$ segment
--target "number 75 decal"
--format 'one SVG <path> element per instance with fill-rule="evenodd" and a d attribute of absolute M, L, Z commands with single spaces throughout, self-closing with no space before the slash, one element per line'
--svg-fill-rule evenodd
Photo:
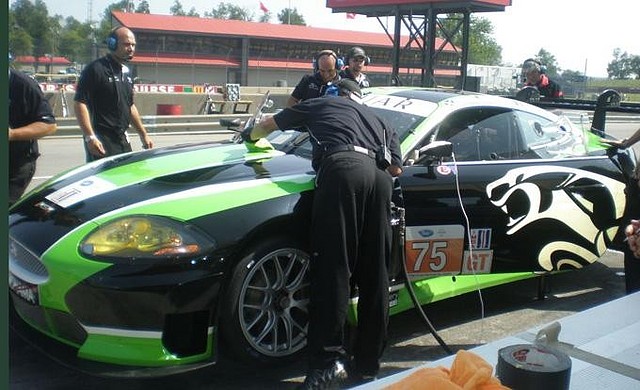
<path fill-rule="evenodd" d="M 415 226 L 406 228 L 405 250 L 407 269 L 409 273 L 413 275 L 426 274 L 458 274 L 462 271 L 462 266 L 464 242 L 464 227 L 461 225 L 444 225 L 440 226 Z"/>

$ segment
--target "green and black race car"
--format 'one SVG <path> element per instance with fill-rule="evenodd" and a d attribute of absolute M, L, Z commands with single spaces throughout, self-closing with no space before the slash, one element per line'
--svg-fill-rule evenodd
<path fill-rule="evenodd" d="M 9 282 L 12 304 L 12 327 L 29 330 L 71 348 L 77 365 L 89 362 L 103 370 L 165 374 L 216 362 L 221 347 L 246 360 L 265 363 L 286 361 L 298 355 L 306 347 L 309 213 L 314 187 L 314 174 L 310 163 L 311 147 L 306 133 L 289 130 L 274 132 L 268 139 L 273 148 L 249 149 L 242 143 L 198 143 L 148 150 L 106 158 L 62 173 L 23 197 L 9 212 Z M 393 200 L 395 236 L 390 309 L 392 315 L 414 307 L 407 288 L 409 284 L 422 304 L 544 273 L 583 267 L 595 262 L 609 248 L 622 247 L 621 227 L 627 223 L 630 196 L 627 192 L 636 160 L 631 150 L 605 149 L 586 125 L 518 100 L 473 93 L 413 88 L 371 88 L 362 100 L 395 126 L 400 136 L 405 171 L 396 181 Z M 358 297 L 354 290 L 352 302 L 355 309 Z M 354 308 L 350 321 L 357 321 Z"/>

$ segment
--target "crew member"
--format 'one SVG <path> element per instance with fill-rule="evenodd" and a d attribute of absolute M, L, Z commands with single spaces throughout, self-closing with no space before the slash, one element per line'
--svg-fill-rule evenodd
<path fill-rule="evenodd" d="M 545 74 L 543 65 L 537 60 L 531 58 L 524 61 L 522 68 L 522 76 L 525 81 L 524 86 L 531 86 L 537 88 L 541 96 L 549 98 L 563 98 L 563 92 L 559 84 L 551 79 Z"/>
<path fill-rule="evenodd" d="M 34 175 L 36 168 L 36 161 L 39 156 L 38 144 L 37 139 L 54 133 L 57 129 L 57 125 L 52 109 L 36 81 L 22 72 L 9 68 L 9 111 L 8 124 L 9 158 L 9 206 L 15 203 L 24 193 Z"/>
<path fill-rule="evenodd" d="M 279 128 L 308 130 L 312 139 L 312 165 L 316 173 L 316 186 L 312 208 L 311 235 L 309 326 L 308 340 L 309 356 L 309 368 L 302 389 L 330 388 L 346 378 L 345 362 L 349 365 L 349 376 L 357 378 L 374 378 L 380 367 L 379 361 L 386 343 L 388 315 L 388 268 L 391 243 L 390 208 L 393 175 L 401 174 L 401 158 L 397 133 L 369 108 L 357 102 L 361 95 L 360 87 L 353 80 L 342 79 L 332 86 L 339 96 L 327 96 L 306 100 L 263 120 L 242 135 L 249 142 L 265 136 Z M 346 362 L 343 331 L 350 297 L 350 279 L 359 288 L 358 322 L 353 361 Z M 391 157 L 389 163 L 375 156 L 381 145 L 388 145 Z"/>
<path fill-rule="evenodd" d="M 347 60 L 348 66 L 343 69 L 340 73 L 340 78 L 348 78 L 356 81 L 361 88 L 365 88 L 370 87 L 369 79 L 363 71 L 364 66 L 368 65 L 370 61 L 365 52 L 361 47 L 352 47 L 347 53 Z"/>
<path fill-rule="evenodd" d="M 106 41 L 109 53 L 87 65 L 83 71 L 79 80 L 75 97 L 75 112 L 80 127 L 84 134 L 86 157 L 87 162 L 109 156 L 133 151 L 126 132 L 132 123 L 138 133 L 144 148 L 153 148 L 153 143 L 144 126 L 134 101 L 133 81 L 128 68 L 125 64 L 133 59 L 136 44 L 136 40 L 132 31 L 122 26 L 113 29 Z"/>
<path fill-rule="evenodd" d="M 331 50 L 321 50 L 314 58 L 314 73 L 303 76 L 290 95 L 287 102 L 287 107 L 291 107 L 295 104 L 308 99 L 315 98 L 323 96 L 326 89 L 329 83 L 334 83 L 340 79 L 338 72 L 342 67 L 342 60 L 338 58 L 337 54 Z"/>

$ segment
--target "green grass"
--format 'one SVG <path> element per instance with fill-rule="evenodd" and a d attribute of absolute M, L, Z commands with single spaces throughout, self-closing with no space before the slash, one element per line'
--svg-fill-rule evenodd
<path fill-rule="evenodd" d="M 634 102 L 640 102 L 640 80 L 634 79 L 617 79 L 595 78 L 589 78 L 586 87 L 587 93 L 599 93 L 607 89 L 613 89 L 619 91 L 623 96 L 623 101 Z"/>

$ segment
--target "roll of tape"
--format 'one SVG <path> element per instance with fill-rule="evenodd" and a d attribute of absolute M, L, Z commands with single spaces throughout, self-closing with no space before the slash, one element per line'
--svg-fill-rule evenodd
<path fill-rule="evenodd" d="M 498 352 L 498 363 L 496 369 L 496 375 L 500 380 L 502 384 L 516 390 L 534 390 L 538 389 L 553 390 L 569 390 L 571 365 L 571 360 L 569 356 L 562 352 L 543 345 L 519 344 L 502 348 Z"/>

